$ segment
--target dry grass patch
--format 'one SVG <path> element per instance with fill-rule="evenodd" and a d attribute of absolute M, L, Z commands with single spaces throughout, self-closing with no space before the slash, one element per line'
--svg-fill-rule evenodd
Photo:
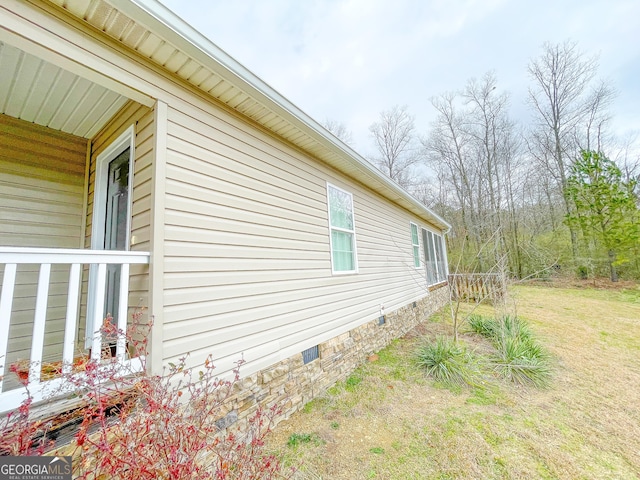
<path fill-rule="evenodd" d="M 640 410 L 637 405 L 640 388 L 640 288 L 631 286 L 626 291 L 537 287 L 518 287 L 514 289 L 518 315 L 527 320 L 555 360 L 554 376 L 549 389 L 539 390 L 500 383 L 482 384 L 475 388 L 444 389 L 433 383 L 412 363 L 412 356 L 425 335 L 430 338 L 450 333 L 450 324 L 437 317 L 380 353 L 378 361 L 362 367 L 346 382 L 336 386 L 279 427 L 269 440 L 271 448 L 282 451 L 293 464 L 303 463 L 296 479 L 528 479 L 532 478 L 565 479 L 636 479 L 640 470 Z M 486 340 L 463 332 L 461 339 L 472 349 L 488 349 Z M 290 436 L 305 434 L 320 440 L 287 447 Z M 479 313 L 493 315 L 493 311 L 480 309 Z"/>

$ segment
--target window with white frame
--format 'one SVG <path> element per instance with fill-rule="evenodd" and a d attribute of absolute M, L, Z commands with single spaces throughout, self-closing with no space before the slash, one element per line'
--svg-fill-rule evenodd
<path fill-rule="evenodd" d="M 327 183 L 327 189 L 328 207 L 330 231 L 330 242 L 332 266 L 333 273 L 357 273 L 356 239 L 355 232 L 355 225 L 353 209 L 353 199 L 352 194 L 339 188 Z"/>
<path fill-rule="evenodd" d="M 414 265 L 417 269 L 421 266 L 420 255 L 420 247 L 419 240 L 418 227 L 415 223 L 410 223 L 411 233 L 412 248 L 413 252 Z"/>
<path fill-rule="evenodd" d="M 425 256 L 425 261 L 427 284 L 431 285 L 443 282 L 447 280 L 447 273 L 446 253 L 445 251 L 443 237 L 440 235 L 422 228 L 422 237 Z"/>

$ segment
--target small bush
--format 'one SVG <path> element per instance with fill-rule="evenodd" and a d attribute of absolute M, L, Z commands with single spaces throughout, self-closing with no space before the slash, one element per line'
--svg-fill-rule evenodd
<path fill-rule="evenodd" d="M 582 280 L 586 280 L 588 278 L 589 274 L 589 269 L 587 266 L 583 265 L 579 265 L 576 270 L 577 277 Z"/>
<path fill-rule="evenodd" d="M 515 316 L 505 315 L 500 321 L 496 321 L 497 328 L 494 334 L 494 338 L 496 339 L 504 337 L 518 338 L 524 341 L 533 341 L 534 336 L 529 324 L 525 321 Z"/>
<path fill-rule="evenodd" d="M 230 406 L 239 377 L 238 367 L 232 380 L 222 380 L 215 376 L 211 358 L 207 359 L 200 372 L 185 367 L 186 359 L 182 358 L 176 365 L 171 365 L 164 377 L 146 374 L 122 376 L 122 367 L 111 357 L 97 361 L 89 361 L 84 372 L 68 374 L 67 381 L 74 385 L 76 394 L 84 399 L 81 422 L 72 445 L 65 449 L 64 455 L 73 455 L 73 478 L 86 479 L 112 478 L 119 479 L 172 479 L 267 480 L 291 477 L 278 458 L 265 451 L 264 440 L 280 413 L 277 405 L 269 409 L 260 408 L 245 422 L 237 422 L 237 414 Z M 46 437 L 46 426 L 30 419 L 31 399 L 27 398 L 19 410 L 0 425 L 0 450 L 15 455 L 42 454 L 46 445 L 40 440 Z M 125 333 L 115 331 L 110 322 L 106 322 L 102 336 L 109 341 Z M 130 338 L 126 335 L 130 345 L 136 344 L 135 338 L 148 338 L 144 335 Z"/>
<path fill-rule="evenodd" d="M 536 339 L 528 323 L 520 318 L 508 315 L 498 319 L 473 314 L 468 317 L 468 322 L 472 331 L 490 340 L 497 351 L 490 359 L 488 363 L 498 375 L 520 385 L 531 385 L 539 388 L 547 386 L 551 377 L 550 358 L 542 346 Z"/>
<path fill-rule="evenodd" d="M 467 319 L 468 324 L 473 332 L 479 334 L 484 337 L 489 338 L 493 338 L 495 332 L 498 328 L 497 323 L 493 318 L 484 317 L 480 315 L 476 314 L 471 314 Z"/>
<path fill-rule="evenodd" d="M 492 340 L 497 352 L 491 363 L 499 375 L 521 385 L 532 385 L 539 388 L 547 386 L 551 377 L 551 372 L 549 356 L 544 349 L 536 339 L 528 324 L 523 320 L 516 317 L 507 316 L 495 323 L 498 327 L 493 334 Z"/>
<path fill-rule="evenodd" d="M 506 378 L 519 385 L 530 385 L 539 388 L 543 388 L 548 386 L 551 378 L 551 371 L 548 361 L 538 358 L 519 357 L 508 361 L 503 361 L 499 358 L 494 362 L 494 366 L 497 373 L 504 378 Z"/>
<path fill-rule="evenodd" d="M 505 336 L 496 338 L 495 345 L 501 359 L 507 362 L 513 361 L 519 359 L 537 359 L 544 360 L 548 357 L 540 344 L 534 338 L 519 336 Z"/>
<path fill-rule="evenodd" d="M 464 346 L 457 344 L 450 338 L 440 336 L 433 342 L 422 345 L 416 352 L 416 361 L 419 366 L 425 369 L 427 374 L 447 385 L 453 386 L 474 385 L 477 373 L 477 368 L 474 363 L 471 355 Z"/>
<path fill-rule="evenodd" d="M 0 455 L 25 456 L 23 455 L 36 456 L 42 456 L 51 445 L 51 441 L 47 435 L 50 428 L 50 422 L 45 422 L 32 419 L 30 414 L 32 403 L 32 397 L 27 397 L 16 411 L 11 412 L 0 420 Z"/>

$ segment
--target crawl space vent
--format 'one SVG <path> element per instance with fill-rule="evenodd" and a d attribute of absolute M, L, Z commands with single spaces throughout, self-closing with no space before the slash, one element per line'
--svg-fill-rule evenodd
<path fill-rule="evenodd" d="M 319 358 L 319 350 L 318 345 L 315 346 L 310 348 L 302 352 L 303 360 L 304 364 L 310 363 L 312 361 L 318 358 Z"/>

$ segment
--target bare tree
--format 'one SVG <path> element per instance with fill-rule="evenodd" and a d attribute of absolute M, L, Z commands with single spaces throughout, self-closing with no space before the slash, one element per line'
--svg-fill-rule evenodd
<path fill-rule="evenodd" d="M 427 136 L 421 140 L 426 160 L 429 166 L 435 173 L 440 190 L 446 192 L 439 194 L 443 201 L 459 211 L 460 223 L 459 233 L 471 231 L 475 221 L 473 217 L 476 210 L 475 205 L 474 186 L 476 182 L 476 173 L 473 169 L 470 148 L 471 138 L 464 128 L 464 115 L 460 114 L 456 105 L 457 94 L 448 92 L 431 99 L 431 103 L 438 113 Z"/>
<path fill-rule="evenodd" d="M 506 114 L 506 108 L 508 104 L 508 96 L 505 92 L 500 95 L 495 93 L 497 81 L 493 73 L 487 73 L 481 81 L 473 79 L 469 80 L 462 96 L 469 109 L 467 116 L 466 127 L 473 140 L 475 156 L 480 177 L 478 197 L 479 202 L 485 197 L 483 217 L 484 223 L 491 233 L 498 230 L 502 231 L 500 211 L 503 205 L 502 179 L 507 162 L 505 146 L 505 135 L 513 126 Z"/>
<path fill-rule="evenodd" d="M 415 182 L 413 168 L 418 160 L 417 150 L 414 146 L 414 119 L 408 112 L 406 106 L 395 106 L 391 109 L 380 113 L 379 121 L 372 124 L 369 128 L 378 154 L 370 159 L 382 172 L 405 188 L 410 188 Z"/>
<path fill-rule="evenodd" d="M 450 192 L 449 203 L 458 207 L 458 215 L 450 216 L 456 232 L 451 237 L 458 243 L 453 249 L 463 252 L 462 244 L 479 251 L 480 246 L 499 232 L 498 237 L 500 249 L 484 252 L 497 256 L 489 259 L 478 255 L 464 268 L 476 268 L 482 271 L 509 251 L 512 270 L 520 274 L 522 270 L 520 256 L 519 227 L 516 204 L 518 188 L 520 137 L 508 115 L 508 94 L 496 91 L 496 76 L 490 72 L 479 80 L 470 79 L 462 92 L 446 93 L 432 99 L 432 104 L 438 113 L 427 136 L 422 141 L 425 156 L 441 187 Z"/>
<path fill-rule="evenodd" d="M 603 151 L 606 145 L 610 143 L 610 137 L 607 133 L 607 129 L 611 116 L 607 109 L 610 106 L 615 95 L 615 91 L 608 85 L 604 81 L 600 81 L 600 83 L 592 89 L 585 101 L 585 122 L 582 129 L 578 129 L 576 133 L 576 142 L 580 150 L 591 151 L 589 150 Z"/>
<path fill-rule="evenodd" d="M 533 81 L 533 85 L 529 90 L 529 100 L 535 118 L 529 144 L 531 154 L 552 177 L 562 195 L 565 215 L 571 213 L 573 209 L 567 190 L 568 170 L 581 147 L 591 146 L 595 142 L 598 148 L 602 148 L 602 142 L 608 117 L 605 111 L 615 93 L 604 83 L 600 83 L 595 88 L 591 87 L 598 68 L 597 58 L 593 57 L 588 58 L 578 50 L 575 42 L 567 41 L 561 44 L 544 43 L 542 55 L 528 65 L 528 71 Z M 571 227 L 571 241 L 574 258 L 577 258 L 577 232 Z"/>
<path fill-rule="evenodd" d="M 479 177 L 473 151 L 473 138 L 466 128 L 466 114 L 460 103 L 460 94 L 453 92 L 447 92 L 431 99 L 431 103 L 437 112 L 437 117 L 433 122 L 427 136 L 421 139 L 425 159 L 428 167 L 434 172 L 441 192 L 440 197 L 451 209 L 447 217 L 454 227 L 449 237 L 449 242 L 452 249 L 452 261 L 456 253 L 464 254 L 465 251 L 479 251 L 482 234 L 479 227 L 477 196 Z M 464 268 L 470 268 L 465 263 Z"/>
<path fill-rule="evenodd" d="M 325 119 L 322 125 L 325 128 L 344 143 L 351 146 L 353 142 L 352 132 L 348 129 L 345 123 L 338 121 L 330 119 Z"/>
<path fill-rule="evenodd" d="M 636 191 L 636 195 L 640 196 L 640 174 L 640 132 L 636 131 L 631 131 L 621 137 L 616 139 L 616 154 L 614 158 L 617 165 L 621 168 L 626 182 L 633 180 L 637 183 Z"/>

